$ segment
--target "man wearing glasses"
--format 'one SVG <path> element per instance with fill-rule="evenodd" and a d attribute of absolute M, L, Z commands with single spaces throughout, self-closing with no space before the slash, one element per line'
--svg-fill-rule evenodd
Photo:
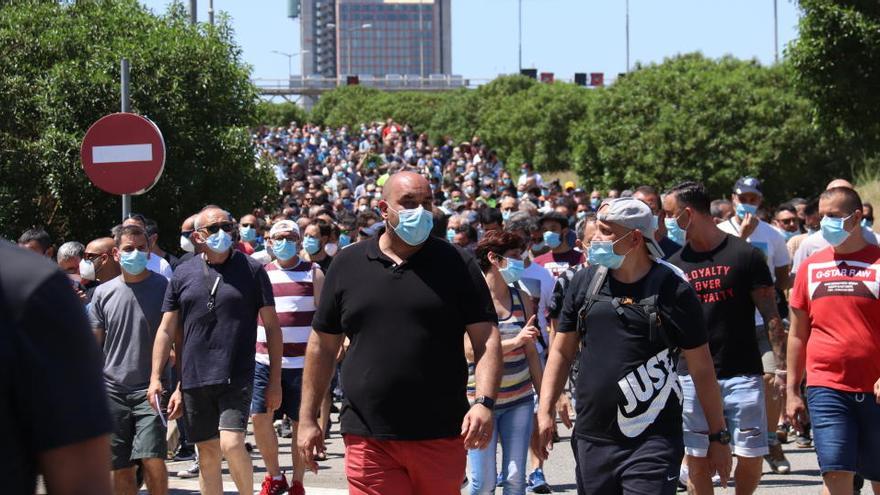
<path fill-rule="evenodd" d="M 199 477 L 201 492 L 207 494 L 222 494 L 221 464 L 222 456 L 227 459 L 232 477 L 240 493 L 253 493 L 253 467 L 244 441 L 253 387 L 258 315 L 265 330 L 270 367 L 265 396 L 267 412 L 277 409 L 281 400 L 280 390 L 282 338 L 269 277 L 258 261 L 232 249 L 232 234 L 237 227 L 227 212 L 214 205 L 202 210 L 196 220 L 191 238 L 200 254 L 179 266 L 169 283 L 162 309 L 164 313 L 153 349 L 152 374 L 148 397 L 162 393 L 161 375 L 173 342 L 180 350 L 181 388 L 189 439 L 198 447 L 200 468 Z M 169 410 L 175 411 L 178 404 L 169 404 Z"/>

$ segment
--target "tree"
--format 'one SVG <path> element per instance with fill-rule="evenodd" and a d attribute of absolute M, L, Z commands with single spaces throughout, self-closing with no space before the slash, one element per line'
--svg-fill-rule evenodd
<path fill-rule="evenodd" d="M 863 156 L 880 151 L 880 94 L 877 90 L 880 85 L 880 2 L 845 0 L 798 0 L 803 13 L 799 25 L 799 36 L 790 47 L 788 57 L 793 65 L 796 87 L 813 102 L 817 111 L 818 122 L 840 141 L 852 140 L 857 152 Z"/>
<path fill-rule="evenodd" d="M 796 94 L 791 83 L 790 67 L 764 68 L 755 62 L 741 61 L 728 57 L 715 61 L 695 53 L 666 60 L 663 64 L 640 67 L 608 88 L 599 90 L 585 117 L 575 124 L 569 139 L 577 173 L 590 184 L 601 188 L 628 187 L 649 184 L 665 188 L 687 179 L 701 180 L 715 196 L 728 196 L 738 176 L 751 175 L 764 180 L 766 198 L 772 202 L 785 200 L 796 195 L 809 196 L 822 189 L 827 178 L 847 169 L 846 162 L 818 129 L 810 124 L 810 103 Z"/>
<path fill-rule="evenodd" d="M 0 6 L 0 150 L 0 234 L 12 238 L 35 223 L 45 225 L 56 239 L 87 240 L 109 234 L 109 229 L 119 221 L 119 199 L 92 186 L 81 169 L 78 147 L 88 127 L 101 116 L 119 111 L 119 60 L 124 56 L 131 61 L 131 110 L 152 119 L 162 131 L 167 149 L 165 171 L 157 185 L 148 193 L 133 198 L 133 209 L 159 221 L 163 239 L 176 239 L 181 220 L 207 203 L 217 203 L 240 215 L 273 193 L 274 178 L 269 167 L 256 166 L 248 130 L 256 115 L 256 90 L 249 80 L 249 69 L 241 61 L 241 50 L 234 45 L 228 19 L 222 18 L 217 26 L 190 26 L 181 4 L 173 4 L 165 16 L 155 16 L 135 0 L 86 0 L 68 3 L 45 0 L 12 0 Z"/>
<path fill-rule="evenodd" d="M 257 112 L 256 121 L 258 124 L 272 126 L 287 126 L 292 122 L 297 122 L 299 126 L 308 119 L 308 113 L 301 107 L 292 102 L 287 102 L 277 103 L 269 101 L 260 101 L 257 105 Z"/>

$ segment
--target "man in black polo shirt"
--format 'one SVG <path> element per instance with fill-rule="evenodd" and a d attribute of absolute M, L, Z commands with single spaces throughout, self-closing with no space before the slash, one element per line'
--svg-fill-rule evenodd
<path fill-rule="evenodd" d="M 466 448 L 484 448 L 492 433 L 492 408 L 499 385 L 502 360 L 496 313 L 480 269 L 473 258 L 466 258 L 450 244 L 429 235 L 432 225 L 432 196 L 428 181 L 418 174 L 403 172 L 391 176 L 385 184 L 380 205 L 388 229 L 381 237 L 356 244 L 340 252 L 328 272 L 307 349 L 298 435 L 302 457 L 314 471 L 314 455 L 324 449 L 322 432 L 315 417 L 322 397 L 329 384 L 339 346 L 346 335 L 352 340 L 341 371 L 346 394 L 340 417 L 346 445 L 346 473 L 351 494 L 458 494 L 465 467 Z M 470 408 L 465 395 L 467 375 L 464 347 L 465 334 L 471 341 L 476 360 L 477 400 Z"/>
<path fill-rule="evenodd" d="M 280 390 L 282 335 L 274 305 L 273 290 L 267 274 L 258 261 L 232 248 L 232 233 L 237 229 L 229 214 L 212 205 L 199 213 L 191 238 L 202 253 L 179 265 L 168 285 L 162 307 L 163 315 L 153 349 L 151 382 L 148 391 L 148 398 L 162 393 L 161 374 L 169 355 L 172 343 L 180 350 L 177 355 L 182 363 L 181 381 L 178 386 L 181 391 L 189 440 L 198 446 L 201 493 L 222 494 L 221 459 L 226 457 L 234 481 L 240 493 L 253 493 L 253 468 L 244 441 L 251 403 L 258 313 L 265 327 L 270 358 L 270 383 L 266 390 L 267 409 L 273 411 L 281 404 Z M 168 406 L 169 418 L 179 415 L 181 393 L 174 392 Z"/>

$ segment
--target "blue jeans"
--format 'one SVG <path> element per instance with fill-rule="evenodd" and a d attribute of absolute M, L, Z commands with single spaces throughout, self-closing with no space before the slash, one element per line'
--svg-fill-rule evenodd
<path fill-rule="evenodd" d="M 521 495 L 525 493 L 526 485 L 526 463 L 533 423 L 534 405 L 531 400 L 522 404 L 496 410 L 493 416 L 494 422 L 492 437 L 485 450 L 468 450 L 468 457 L 471 473 L 470 495 L 495 494 L 496 478 L 496 451 L 499 435 L 501 439 L 503 491 L 503 495 Z"/>
<path fill-rule="evenodd" d="M 812 386 L 807 388 L 807 399 L 813 430 L 813 434 L 819 466 L 822 473 L 838 471 L 856 472 L 871 481 L 880 481 L 880 406 L 876 402 L 872 392 L 856 393 L 839 391 L 829 388 Z"/>

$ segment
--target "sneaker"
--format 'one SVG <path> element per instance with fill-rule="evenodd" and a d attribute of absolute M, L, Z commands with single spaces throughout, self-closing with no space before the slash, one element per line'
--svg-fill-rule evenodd
<path fill-rule="evenodd" d="M 180 446 L 175 453 L 172 460 L 176 462 L 194 460 L 195 458 L 195 449 L 192 447 L 184 446 Z"/>
<path fill-rule="evenodd" d="M 182 470 L 177 473 L 177 477 L 184 479 L 188 479 L 195 478 L 199 476 L 199 465 L 197 459 L 187 468 Z"/>
<path fill-rule="evenodd" d="M 304 487 L 302 483 L 298 481 L 293 481 L 289 491 L 287 495 L 305 495 L 305 491 Z"/>
<path fill-rule="evenodd" d="M 797 436 L 795 441 L 796 447 L 804 449 L 810 448 L 814 445 L 810 435 L 805 434 L 801 434 Z"/>
<path fill-rule="evenodd" d="M 541 494 L 547 494 L 552 493 L 552 489 L 546 481 L 543 471 L 540 468 L 535 470 L 528 476 L 527 481 L 530 492 Z"/>
<path fill-rule="evenodd" d="M 289 419 L 285 417 L 282 421 L 280 428 L 278 430 L 278 436 L 284 438 L 292 438 L 292 425 Z"/>
<path fill-rule="evenodd" d="M 285 475 L 282 473 L 280 480 L 276 480 L 271 476 L 267 474 L 262 482 L 260 495 L 284 495 L 290 488 L 288 485 Z"/>
<path fill-rule="evenodd" d="M 790 429 L 788 425 L 784 424 L 780 424 L 777 426 L 776 435 L 778 440 L 781 444 L 785 444 L 789 443 L 789 433 Z"/>
<path fill-rule="evenodd" d="M 771 469 L 771 471 L 777 474 L 789 474 L 791 469 L 789 461 L 785 458 L 781 444 L 776 444 L 769 446 L 769 454 L 765 455 L 764 457 Z"/>

